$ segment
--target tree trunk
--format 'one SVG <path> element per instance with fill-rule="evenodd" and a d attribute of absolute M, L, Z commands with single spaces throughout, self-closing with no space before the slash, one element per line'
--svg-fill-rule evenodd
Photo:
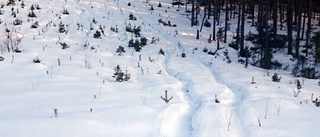
<path fill-rule="evenodd" d="M 230 13 L 229 18 L 230 20 L 232 17 L 232 13 L 233 9 L 232 0 L 229 0 L 230 8 L 229 15 Z"/>
<path fill-rule="evenodd" d="M 287 0 L 287 24 L 288 32 L 287 30 L 288 34 L 287 32 L 288 42 L 288 50 L 287 54 L 290 55 L 292 55 L 292 41 L 293 41 L 292 37 L 292 33 L 293 29 L 292 31 L 293 13 L 293 9 L 292 11 L 293 6 L 293 2 L 291 0 Z"/>
<path fill-rule="evenodd" d="M 301 14 L 302 16 L 301 11 L 301 1 L 303 0 L 298 0 L 296 1 L 297 13 L 298 17 L 297 18 L 297 34 L 296 38 L 295 53 L 295 57 L 298 58 L 299 56 L 300 41 L 301 25 L 301 16 L 302 18 Z"/>
<path fill-rule="evenodd" d="M 272 14 L 273 18 L 273 36 L 276 37 L 277 33 L 277 23 L 278 19 L 277 21 L 278 17 L 277 15 L 278 9 L 278 0 L 277 0 L 273 2 L 273 16 Z"/>
<path fill-rule="evenodd" d="M 239 37 L 240 33 L 240 27 L 241 15 L 240 17 L 241 11 L 241 4 L 239 1 L 238 6 L 238 17 L 237 30 L 236 41 L 236 45 L 239 46 L 239 41 L 240 35 Z M 241 47 L 240 50 L 241 52 Z"/>
<path fill-rule="evenodd" d="M 241 19 L 241 35 L 240 39 L 241 37 L 240 46 L 240 53 L 243 53 L 241 51 L 245 50 L 244 49 L 244 34 L 245 20 L 245 0 L 240 1 L 242 2 L 242 6 Z"/>
<path fill-rule="evenodd" d="M 265 9 L 264 19 L 263 24 L 264 38 L 264 54 L 263 54 L 261 67 L 265 69 L 271 69 L 271 64 L 272 54 L 270 45 L 268 45 L 269 43 L 269 33 L 268 28 L 269 12 L 269 0 L 266 0 Z"/>
<path fill-rule="evenodd" d="M 210 19 L 211 13 L 211 7 L 212 3 L 211 5 L 211 0 L 209 0 L 207 7 L 208 5 L 208 14 L 206 15 L 208 15 L 207 19 Z"/>
<path fill-rule="evenodd" d="M 250 7 L 251 11 L 251 15 L 252 25 L 250 26 L 254 26 L 255 23 L 254 22 L 255 15 L 254 17 L 255 10 L 254 12 L 255 6 L 255 1 L 253 1 L 255 0 L 251 1 L 251 9 Z"/>
<path fill-rule="evenodd" d="M 307 11 L 305 10 L 303 10 L 303 20 L 302 26 L 301 39 L 302 41 L 304 38 L 305 29 L 306 15 Z M 306 3 L 304 0 L 302 4 L 303 9 L 307 6 L 305 6 L 306 4 Z"/>
<path fill-rule="evenodd" d="M 259 0 L 259 4 L 258 17 L 258 25 L 261 25 L 262 23 L 261 24 L 262 20 L 261 22 L 263 8 L 263 0 Z"/>
<path fill-rule="evenodd" d="M 280 18 L 280 30 L 283 30 L 283 20 L 284 14 L 283 16 L 284 10 L 284 5 L 282 1 L 280 0 L 280 12 L 279 10 Z"/>
<path fill-rule="evenodd" d="M 225 30 L 224 34 L 225 32 L 224 37 L 224 43 L 228 42 L 227 41 L 227 37 L 228 23 L 229 18 L 228 15 L 228 9 L 229 11 L 228 6 L 228 0 L 226 0 L 225 8 L 226 12 L 225 17 Z"/>
<path fill-rule="evenodd" d="M 216 6 L 216 11 L 217 19 L 216 20 L 218 26 L 220 23 L 220 13 L 221 9 L 220 5 L 221 7 L 220 1 L 222 0 L 215 0 L 217 1 L 216 4 L 217 8 Z"/>
<path fill-rule="evenodd" d="M 198 1 L 194 4 L 196 4 L 196 10 L 195 8 L 196 13 L 195 18 L 196 25 L 198 25 L 199 21 L 198 22 L 198 17 L 200 10 L 199 2 Z"/>
<path fill-rule="evenodd" d="M 233 1 L 233 6 L 232 4 L 233 8 L 233 19 L 237 18 L 236 17 L 236 5 L 237 5 L 234 0 Z"/>
<path fill-rule="evenodd" d="M 192 11 L 191 20 L 191 27 L 193 27 L 195 21 L 194 20 L 195 9 L 194 6 L 195 6 L 194 1 L 196 0 L 192 0 L 192 9 L 191 13 Z"/>
<path fill-rule="evenodd" d="M 213 12 L 214 10 L 213 17 L 214 15 L 213 20 L 213 30 L 212 39 L 215 40 L 216 40 L 215 36 L 216 38 L 216 28 L 215 30 L 216 26 L 216 20 L 217 16 L 216 9 L 216 0 L 214 0 L 213 3 Z"/>
<path fill-rule="evenodd" d="M 298 22 L 297 24 L 298 16 L 298 7 L 297 9 L 298 5 L 297 7 L 298 4 L 297 4 L 299 0 L 291 0 L 294 1 L 293 4 L 294 2 L 294 11 L 295 15 L 294 13 L 294 19 L 293 23 L 296 27 L 297 30 L 297 26 Z M 289 0 L 289 1 L 290 1 L 290 0 Z"/>
<path fill-rule="evenodd" d="M 320 34 L 318 31 L 315 35 L 315 46 L 314 44 L 315 48 L 315 64 L 318 64 L 320 61 Z"/>
<path fill-rule="evenodd" d="M 307 12 L 308 16 L 307 28 L 306 37 L 306 57 L 308 57 L 309 42 L 311 30 L 311 25 L 312 11 L 312 0 L 308 0 L 308 14 Z"/>

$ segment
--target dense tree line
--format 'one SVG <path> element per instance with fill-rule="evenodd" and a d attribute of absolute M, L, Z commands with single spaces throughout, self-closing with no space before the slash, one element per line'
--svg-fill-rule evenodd
<path fill-rule="evenodd" d="M 237 26 L 234 45 L 238 49 L 240 57 L 245 57 L 249 51 L 245 48 L 246 33 L 245 26 L 249 23 L 257 28 L 258 33 L 257 36 L 257 43 L 261 51 L 260 67 L 268 69 L 272 69 L 272 49 L 277 48 L 281 48 L 285 49 L 286 53 L 296 60 L 303 60 L 312 55 L 314 58 L 316 65 L 320 61 L 316 61 L 319 55 L 318 51 L 320 43 L 316 34 L 315 36 L 316 27 L 320 25 L 320 0 L 186 0 L 186 10 L 188 5 L 191 5 L 191 26 L 198 25 L 198 15 L 202 5 L 207 20 L 212 19 L 212 26 L 224 25 L 224 41 L 226 44 L 228 25 L 229 19 L 237 20 Z M 212 40 L 216 40 L 217 35 L 216 27 L 212 27 Z M 221 20 L 220 17 L 223 12 L 225 16 L 224 24 L 219 24 Z M 285 45 L 281 46 L 277 45 L 280 40 L 285 41 Z M 282 34 L 278 34 L 280 29 Z M 285 31 L 286 35 L 282 35 Z"/>

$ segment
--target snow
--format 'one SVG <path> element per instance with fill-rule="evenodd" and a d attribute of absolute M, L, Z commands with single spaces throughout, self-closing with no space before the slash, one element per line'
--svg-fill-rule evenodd
<path fill-rule="evenodd" d="M 292 77 L 288 71 L 278 70 L 265 70 L 251 66 L 247 68 L 237 62 L 236 52 L 221 41 L 220 46 L 225 47 L 214 56 L 201 52 L 204 47 L 214 51 L 216 47 L 216 42 L 208 43 L 207 40 L 212 29 L 204 27 L 199 40 L 195 40 L 195 33 L 200 26 L 190 27 L 190 21 L 184 14 L 183 6 L 178 12 L 176 7 L 171 7 L 170 0 L 162 0 L 162 8 L 157 7 L 158 1 L 151 0 L 148 4 L 143 0 L 130 1 L 132 5 L 127 7 L 129 1 L 109 0 L 31 0 L 25 1 L 26 7 L 15 6 L 19 11 L 18 17 L 23 19 L 23 25 L 19 26 L 6 25 L 11 30 L 17 30 L 23 38 L 20 46 L 23 53 L 3 53 L 4 61 L 0 62 L 0 136 L 11 137 L 66 137 L 70 136 L 85 137 L 91 136 L 96 137 L 108 136 L 117 137 L 131 136 L 136 137 L 255 137 L 279 137 L 288 136 L 293 137 L 310 136 L 319 134 L 320 120 L 319 114 L 320 110 L 311 101 L 311 93 L 315 94 L 313 100 L 320 95 L 318 81 Z M 148 44 L 139 53 L 127 47 L 128 41 L 135 37 L 124 30 L 127 23 L 138 26 L 142 26 L 142 36 L 148 38 Z M 126 82 L 116 82 L 112 76 L 115 65 L 120 65 L 123 70 L 128 70 L 132 78 Z M 31 4 L 39 4 L 42 9 L 35 11 L 37 18 L 31 18 L 38 21 L 41 26 L 36 29 L 29 29 L 33 21 L 28 22 L 27 17 Z M 0 30 L 5 30 L 5 23 L 9 24 L 12 20 L 10 7 L 4 6 L 5 14 L 0 16 L 4 22 L 0 25 Z M 105 27 L 105 35 L 100 39 L 93 39 L 93 33 L 98 29 L 100 24 Z M 297 97 L 293 97 L 293 90 L 297 91 L 295 83 L 297 79 L 303 82 L 301 92 Z M 68 34 L 58 33 L 58 25 L 61 22 L 68 24 Z M 177 27 L 162 26 L 157 22 L 161 18 L 165 21 L 170 20 L 172 24 L 177 24 Z M 165 95 L 164 90 L 168 90 L 168 97 L 174 97 L 167 105 L 160 97 Z M 274 73 L 278 73 L 282 78 L 280 83 L 272 82 L 271 77 Z M 121 45 L 127 50 L 123 56 L 118 56 L 115 50 Z M 227 49 L 232 62 L 227 64 L 224 53 Z M 59 42 L 65 42 L 71 47 L 62 50 Z M 130 12 L 137 17 L 137 21 L 128 21 Z M 70 15 L 61 15 L 63 7 L 69 10 Z M 235 30 L 235 23 L 230 31 L 229 43 Z M 119 33 L 112 32 L 108 28 L 117 26 Z M 152 37 L 159 38 L 156 44 L 150 44 Z M 32 60 L 37 57 L 41 58 L 41 63 L 33 63 Z M 165 55 L 158 54 L 161 47 L 165 50 Z M 83 29 L 77 30 L 77 23 L 83 25 Z M 54 116 L 54 109 L 58 109 L 58 116 Z M 89 47 L 82 46 L 87 42 L 91 43 Z M 90 23 L 96 28 L 90 31 Z M 186 57 L 182 58 L 180 53 L 186 53 Z M 150 11 L 150 5 L 154 7 L 155 11 Z M 98 23 L 92 24 L 93 17 Z M 256 83 L 251 85 L 253 76 Z M 259 127 L 258 118 L 263 126 Z M 90 67 L 86 66 L 86 62 L 90 63 Z M 247 26 L 246 30 L 254 29 Z M 215 102 L 216 97 L 221 103 Z M 57 65 L 60 59 L 61 65 Z"/>

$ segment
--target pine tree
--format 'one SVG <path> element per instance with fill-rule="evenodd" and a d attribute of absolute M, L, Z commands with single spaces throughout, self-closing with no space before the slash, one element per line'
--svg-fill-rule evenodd
<path fill-rule="evenodd" d="M 60 21 L 59 28 L 59 33 L 63 33 L 67 30 L 65 30 L 65 25 L 61 22 Z"/>
<path fill-rule="evenodd" d="M 125 53 L 124 47 L 120 46 L 116 49 L 116 54 L 117 52 L 119 56 L 123 55 L 123 53 Z"/>
<path fill-rule="evenodd" d="M 112 77 L 116 79 L 117 83 L 118 82 L 128 81 L 131 77 L 131 75 L 132 74 L 128 73 L 127 69 L 125 72 L 122 71 L 120 65 L 117 65 L 114 69 L 115 72 L 114 73 Z"/>
<path fill-rule="evenodd" d="M 136 52 L 140 52 L 142 48 L 142 47 L 139 40 L 135 40 L 135 43 L 134 41 L 133 46 Z"/>
<path fill-rule="evenodd" d="M 11 5 L 14 6 L 15 4 L 15 0 L 8 0 L 7 5 L 7 6 Z"/>
<path fill-rule="evenodd" d="M 140 43 L 141 47 L 145 47 L 143 46 L 147 45 L 147 43 L 148 39 L 144 37 L 141 37 L 140 39 Z"/>
<path fill-rule="evenodd" d="M 162 48 L 159 50 L 159 54 L 165 55 L 165 53 L 163 49 Z"/>
<path fill-rule="evenodd" d="M 219 50 L 220 46 L 220 41 L 223 37 L 224 34 L 223 29 L 224 28 L 219 28 L 218 32 L 217 33 L 217 50 Z"/>
<path fill-rule="evenodd" d="M 97 30 L 96 31 L 93 36 L 95 38 L 101 38 L 101 32 Z"/>

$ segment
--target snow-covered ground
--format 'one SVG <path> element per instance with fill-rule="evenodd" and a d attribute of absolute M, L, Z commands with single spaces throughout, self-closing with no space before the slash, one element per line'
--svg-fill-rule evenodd
<path fill-rule="evenodd" d="M 0 15 L 3 22 L 0 27 L 4 38 L 6 28 L 23 36 L 20 46 L 22 53 L 0 53 L 6 59 L 0 62 L 0 136 L 7 137 L 89 137 L 103 137 L 107 136 L 116 137 L 224 137 L 297 137 L 318 135 L 320 131 L 320 109 L 311 102 L 311 95 L 314 94 L 313 99 L 320 96 L 318 81 L 292 77 L 289 72 L 278 70 L 272 70 L 268 71 L 250 66 L 246 68 L 237 61 L 236 51 L 221 43 L 222 49 L 215 56 L 209 55 L 201 51 L 206 47 L 213 52 L 216 48 L 216 42 L 210 43 L 206 42 L 213 29 L 204 27 L 198 41 L 195 37 L 196 31 L 200 26 L 190 27 L 190 21 L 184 11 L 184 7 L 179 8 L 171 6 L 171 0 L 161 0 L 163 7 L 157 7 L 159 1 L 151 0 L 147 3 L 143 0 L 29 0 L 24 2 L 26 6 L 22 9 L 19 1 L 13 9 L 19 11 L 17 18 L 23 19 L 23 25 L 12 26 L 11 6 L 3 6 L 4 15 Z M 148 43 L 140 52 L 136 52 L 127 46 L 130 39 L 136 39 L 134 35 L 125 31 L 125 26 L 129 23 L 133 26 L 142 26 L 141 34 L 148 39 Z M 112 76 L 117 65 L 131 74 L 131 79 L 126 82 L 116 82 Z M 38 18 L 27 18 L 32 3 L 38 5 L 42 8 L 34 11 Z M 101 39 L 94 39 L 93 35 L 100 25 L 104 28 L 105 34 Z M 298 79 L 303 83 L 301 93 L 295 98 L 292 91 L 297 91 L 295 81 Z M 169 21 L 178 27 L 163 26 L 158 23 L 158 19 Z M 66 24 L 67 33 L 58 33 L 58 26 L 60 22 Z M 272 82 L 271 77 L 276 72 L 282 77 L 281 82 Z M 126 51 L 121 57 L 115 52 L 118 46 L 123 46 Z M 160 97 L 165 95 L 166 90 L 169 98 L 173 97 L 167 105 Z M 39 21 L 39 27 L 35 29 L 29 28 L 34 21 Z M 232 40 L 235 24 L 230 29 L 228 41 Z M 62 50 L 60 42 L 66 42 L 71 47 Z M 227 50 L 232 62 L 228 64 L 224 54 Z M 64 8 L 69 10 L 70 15 L 61 15 Z M 110 31 L 110 27 L 118 27 L 119 33 Z M 136 21 L 129 20 L 130 13 L 137 17 Z M 154 44 L 150 44 L 152 37 L 160 39 Z M 42 63 L 32 63 L 37 56 Z M 165 51 L 165 56 L 158 53 L 161 48 Z M 247 31 L 255 29 L 246 26 Z M 182 53 L 186 54 L 185 58 L 180 57 Z M 95 28 L 90 31 L 90 24 Z M 253 77 L 256 84 L 251 84 Z M 54 109 L 58 110 L 55 118 Z M 88 47 L 83 46 L 89 41 Z M 154 10 L 150 10 L 152 4 Z M 91 21 L 97 20 L 96 24 Z M 78 28 L 78 24 L 83 27 Z"/>

